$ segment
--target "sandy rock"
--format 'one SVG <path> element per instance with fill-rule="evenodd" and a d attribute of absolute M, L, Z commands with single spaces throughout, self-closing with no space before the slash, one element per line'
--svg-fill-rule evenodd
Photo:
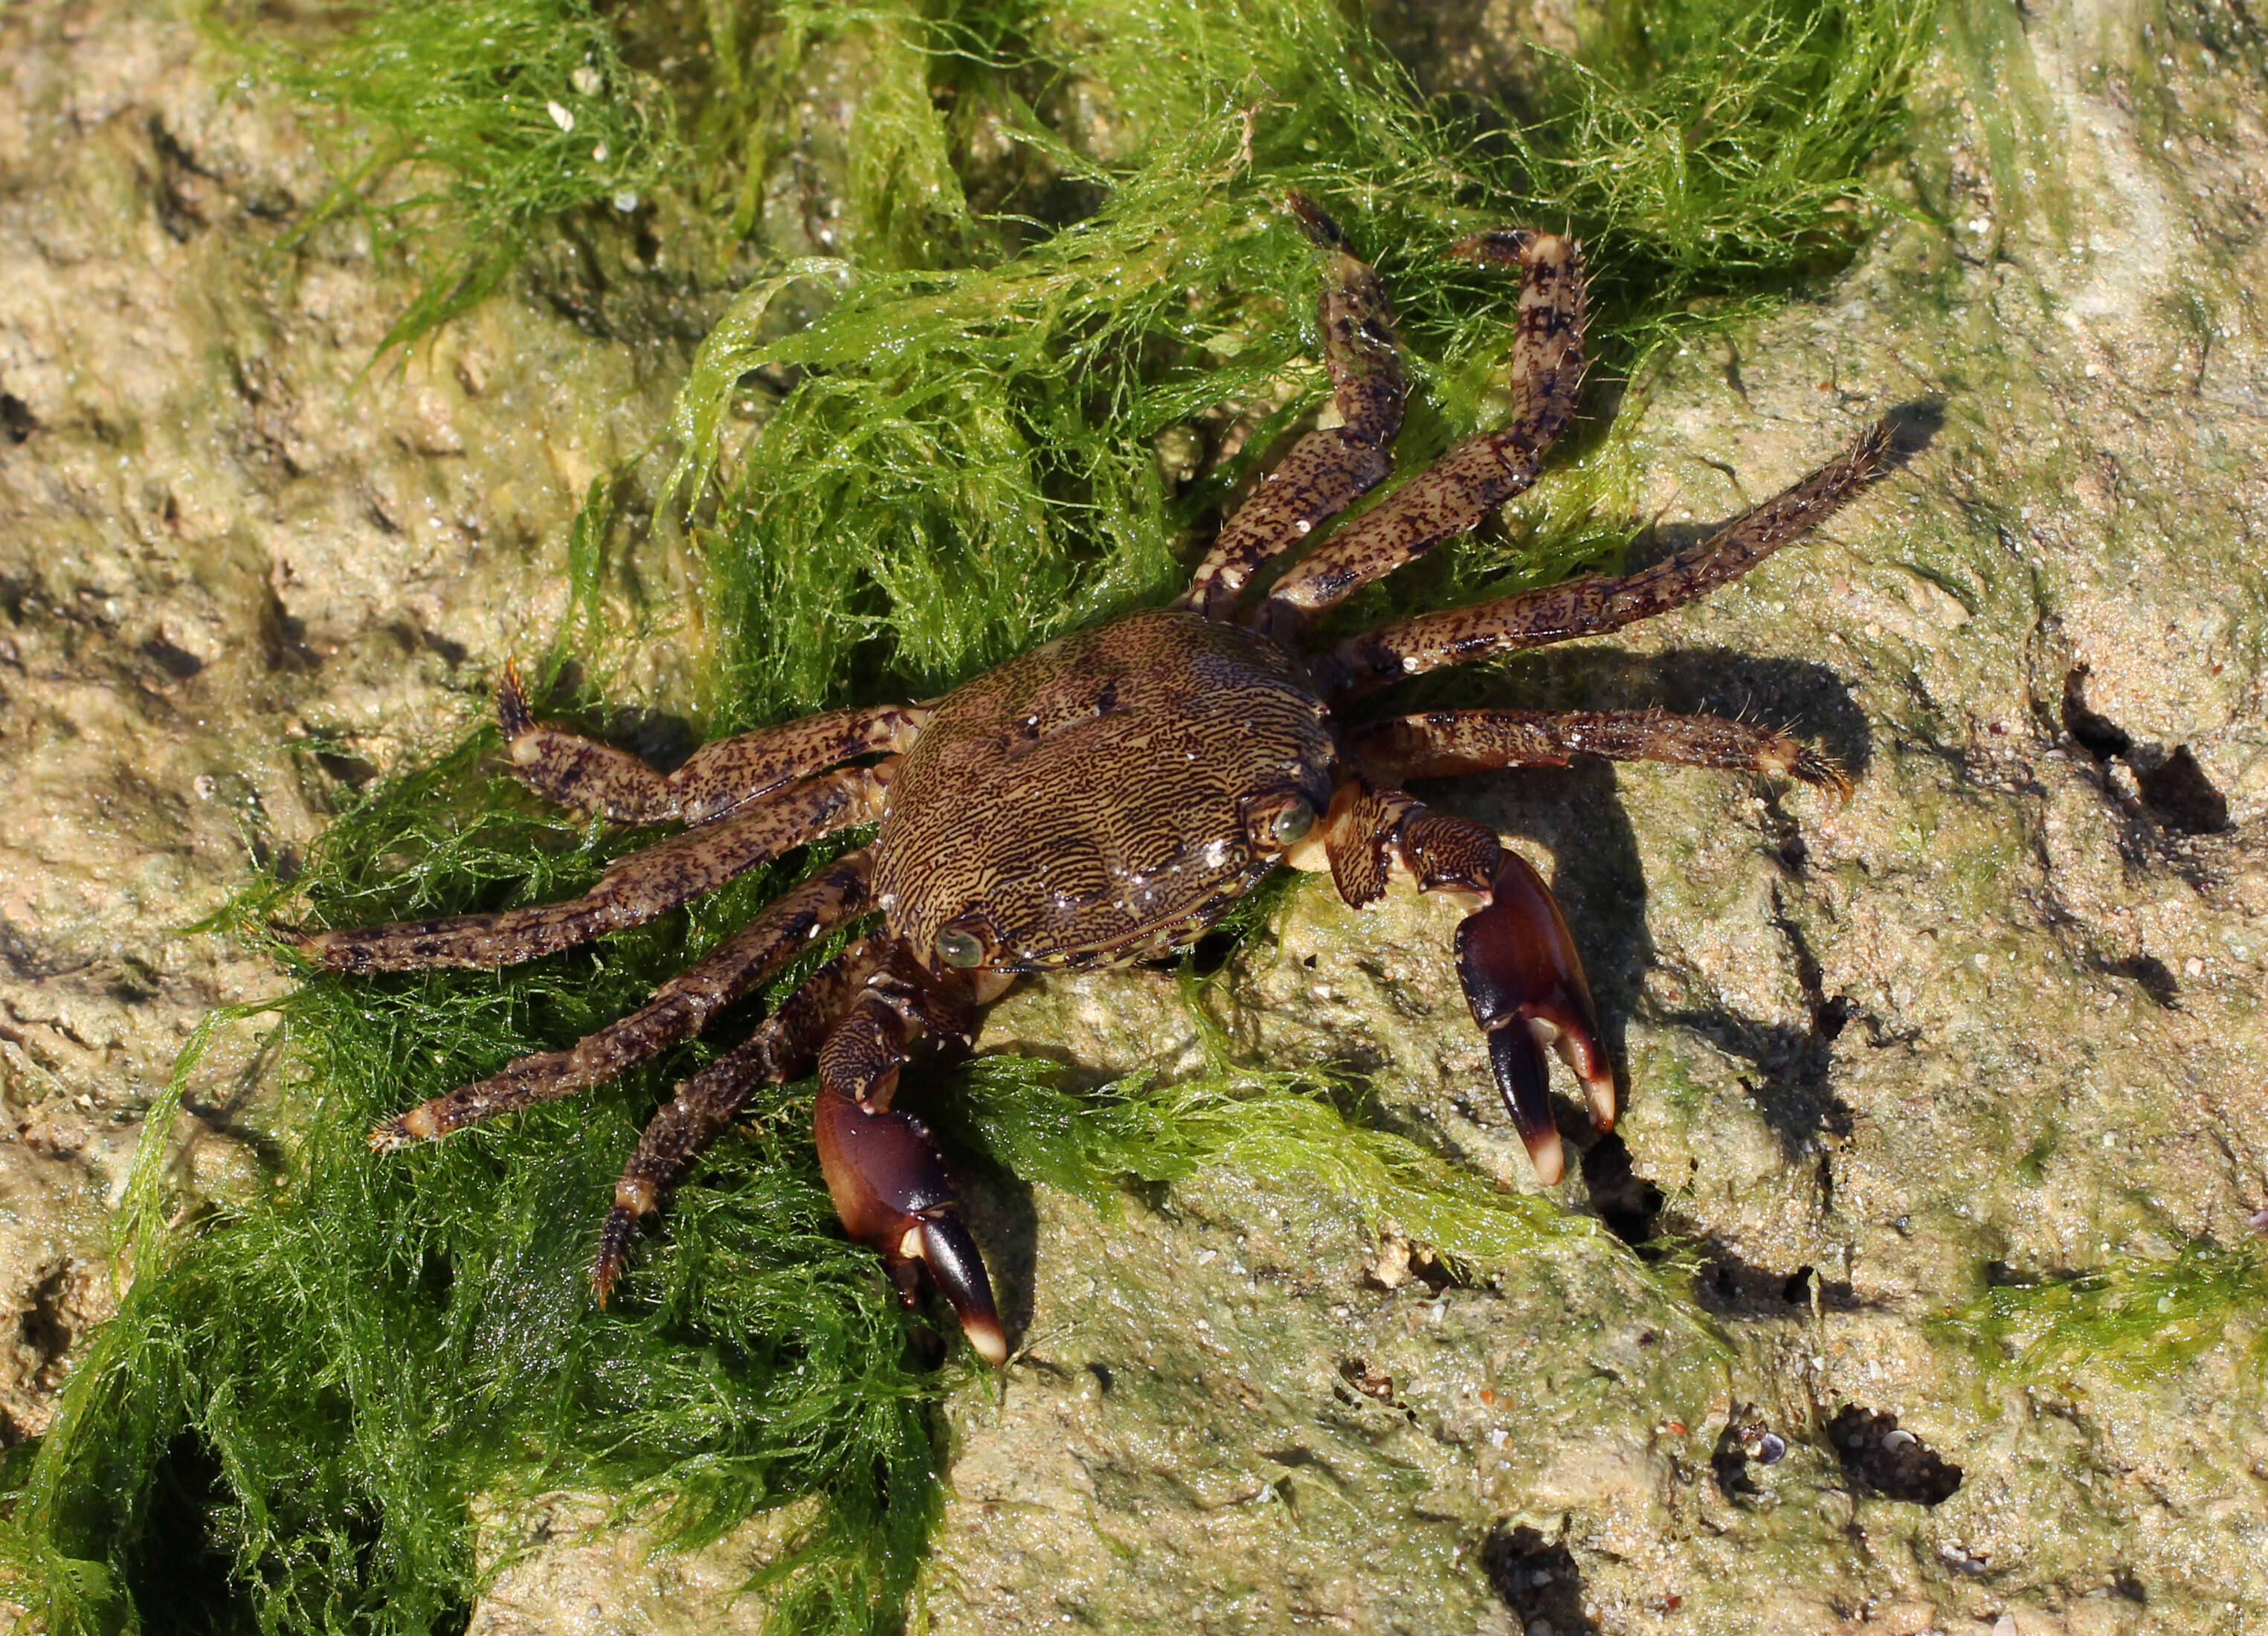
<path fill-rule="evenodd" d="M 0 1407 L 14 1436 L 42 1426 L 63 1349 L 109 1301 L 107 1222 L 145 1105 L 205 1010 L 279 991 L 280 973 L 186 931 L 244 885 L 249 859 L 291 856 L 313 839 L 338 788 L 357 785 L 482 708 L 494 670 L 563 601 L 547 556 L 593 475 L 646 440 L 670 386 L 546 312 L 500 300 L 389 365 L 363 372 L 414 286 L 345 226 L 280 252 L 288 221 L 328 186 L 306 134 L 273 102 L 230 93 L 231 64 L 210 55 L 194 25 L 140 6 L 16 5 L 0 17 L 0 1294 L 25 1315 L 25 1345 L 0 1352 Z M 213 1058 L 183 1130 L 195 1164 L 225 1172 L 256 1030 Z"/>

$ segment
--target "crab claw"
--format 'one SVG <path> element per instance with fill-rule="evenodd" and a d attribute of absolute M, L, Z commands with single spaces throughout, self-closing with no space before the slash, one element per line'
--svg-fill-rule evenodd
<path fill-rule="evenodd" d="M 1460 923 L 1455 940 L 1460 976 L 1476 1020 L 1486 1033 L 1495 1079 L 1543 1183 L 1555 1185 L 1565 1173 L 1564 1152 L 1550 1111 L 1545 1047 L 1554 1050 L 1583 1085 L 1595 1131 L 1611 1131 L 1617 1109 L 1613 1074 L 1599 1037 L 1594 1001 L 1566 920 L 1543 879 L 1508 847 L 1491 882 L 1490 903 Z"/>
<path fill-rule="evenodd" d="M 930 1277 L 953 1308 L 972 1347 L 991 1365 L 1005 1364 L 1008 1351 L 987 1273 L 976 1245 L 962 1222 L 936 1142 L 921 1121 L 900 1110 L 869 1113 L 832 1088 L 822 1087 L 816 1096 L 815 1124 L 822 1172 L 842 1221 L 851 1239 L 879 1252 L 905 1305 L 913 1306 L 917 1279 L 916 1264 L 926 1266 Z"/>

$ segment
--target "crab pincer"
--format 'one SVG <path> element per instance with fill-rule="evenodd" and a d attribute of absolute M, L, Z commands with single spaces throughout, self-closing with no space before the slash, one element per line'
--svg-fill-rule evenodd
<path fill-rule="evenodd" d="M 1491 882 L 1489 903 L 1461 922 L 1454 940 L 1460 977 L 1475 1018 L 1486 1035 L 1495 1080 L 1543 1183 L 1555 1185 L 1564 1175 L 1564 1152 L 1550 1109 L 1545 1047 L 1555 1050 L 1583 1085 L 1594 1131 L 1611 1131 L 1617 1109 L 1613 1072 L 1599 1037 L 1595 1009 L 1576 947 L 1564 915 L 1541 876 L 1507 847 Z"/>
<path fill-rule="evenodd" d="M 1007 1360 L 1007 1345 L 980 1252 L 962 1220 L 939 1148 L 924 1124 L 909 1113 L 890 1109 L 871 1111 L 823 1083 L 816 1099 L 815 1121 L 819 1153 L 827 1185 L 850 1238 L 879 1252 L 904 1305 L 914 1307 L 917 1285 L 917 1263 L 924 1266 L 955 1314 L 973 1349 L 995 1367 Z"/>

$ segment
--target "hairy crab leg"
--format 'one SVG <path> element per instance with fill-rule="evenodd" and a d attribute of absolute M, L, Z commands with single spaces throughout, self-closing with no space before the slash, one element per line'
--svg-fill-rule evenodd
<path fill-rule="evenodd" d="M 718 1013 L 749 992 L 825 931 L 864 911 L 870 901 L 871 849 L 862 849 L 839 859 L 771 903 L 760 916 L 701 960 L 660 984 L 647 1006 L 585 1036 L 568 1050 L 534 1054 L 516 1059 L 497 1073 L 428 1101 L 379 1125 L 370 1135 L 372 1147 L 384 1151 L 443 1136 L 475 1123 L 608 1081 L 704 1029 Z"/>
<path fill-rule="evenodd" d="M 959 969 L 932 974 L 900 944 L 868 981 L 866 988 L 833 1029 L 821 1051 L 818 1065 L 821 1081 L 870 1111 L 887 1109 L 895 1095 L 899 1072 L 914 1044 L 924 1036 L 967 1043 L 974 1037 L 977 1022 L 977 991 L 969 976 Z"/>
<path fill-rule="evenodd" d="M 1688 603 L 1745 574 L 1773 552 L 1820 524 L 1899 465 L 1897 431 L 1886 419 L 1869 427 L 1843 453 L 1697 544 L 1636 573 L 1615 577 L 1588 576 L 1487 602 L 1407 619 L 1348 640 L 1310 667 L 1317 686 L 1337 702 L 1344 702 L 1401 677 L 1511 651 L 1608 632 Z"/>
<path fill-rule="evenodd" d="M 886 938 L 868 937 L 853 943 L 801 984 L 741 1045 L 677 1087 L 674 1096 L 649 1122 L 618 1183 L 591 1277 L 602 1306 L 622 1271 L 642 1216 L 656 1212 L 698 1155 L 726 1129 L 750 1092 L 758 1086 L 782 1082 L 806 1068 L 832 1028 L 884 962 L 890 947 Z"/>
<path fill-rule="evenodd" d="M 1555 1050 L 1582 1084 L 1595 1131 L 1611 1130 L 1618 1107 L 1612 1070 L 1600 1040 L 1595 1011 L 1572 933 L 1555 900 L 1534 869 L 1478 822 L 1433 811 L 1406 792 L 1358 776 L 1341 785 L 1326 816 L 1287 859 L 1297 868 L 1329 867 L 1344 901 L 1359 908 L 1383 895 L 1389 868 L 1405 868 L 1425 890 L 1454 893 L 1477 906 L 1459 925 L 1455 944 L 1462 986 L 1488 1044 L 1493 1077 L 1543 1183 L 1556 1185 L 1565 1172 L 1564 1151 L 1550 1110 L 1544 1048 Z"/>
<path fill-rule="evenodd" d="M 897 705 L 835 711 L 704 744 L 674 771 L 664 776 L 631 754 L 599 742 L 563 726 L 534 719 L 515 668 L 508 667 L 498 695 L 498 717 L 507 754 L 521 782 L 560 805 L 599 812 L 610 821 L 641 825 L 678 821 L 696 825 L 711 822 L 798 780 L 868 754 L 901 752 L 910 747 L 930 713 L 923 707 Z"/>
<path fill-rule="evenodd" d="M 1341 426 L 1312 431 L 1300 440 L 1226 523 L 1178 604 L 1218 620 L 1228 617 L 1250 576 L 1261 564 L 1302 541 L 1313 529 L 1377 485 L 1392 470 L 1388 446 L 1400 428 L 1408 385 L 1398 352 L 1391 303 L 1372 269 L 1351 254 L 1336 224 L 1307 197 L 1293 191 L 1286 201 L 1326 261 L 1317 312 Z"/>
<path fill-rule="evenodd" d="M 966 1040 L 973 1035 L 979 1000 L 1005 985 L 999 978 L 927 971 L 901 947 L 850 1008 L 821 1049 L 814 1119 L 822 1173 L 849 1236 L 879 1252 L 904 1305 L 913 1307 L 917 1290 L 917 1265 L 924 1266 L 976 1351 L 996 1367 L 1007 1360 L 1006 1344 L 983 1257 L 962 1220 L 940 1150 L 924 1124 L 890 1105 L 902 1063 L 912 1043 L 924 1034 Z"/>
<path fill-rule="evenodd" d="M 1768 773 L 1799 779 L 1847 801 L 1851 782 L 1830 759 L 1785 733 L 1713 715 L 1673 713 L 1660 711 L 1537 711 L 1473 710 L 1435 711 L 1373 722 L 1349 734 L 1349 748 L 1373 776 L 1392 780 L 1446 776 L 1513 766 L 1560 766 L 1577 755 Z"/>
<path fill-rule="evenodd" d="M 1287 646 L 1295 646 L 1315 615 L 1342 601 L 1362 586 L 1420 557 L 1443 541 L 1472 528 L 1498 506 L 1535 483 L 1545 454 L 1572 416 L 1583 372 L 1584 282 L 1580 247 L 1572 240 L 1552 234 L 1501 232 L 1465 240 L 1458 252 L 1478 261 L 1516 263 L 1523 270 L 1510 365 L 1517 410 L 1506 426 L 1462 443 L 1336 534 L 1279 579 L 1251 617 L 1252 625 Z"/>
<path fill-rule="evenodd" d="M 597 886 L 579 899 L 499 912 L 313 932 L 277 925 L 270 927 L 278 938 L 324 969 L 356 974 L 447 967 L 490 968 L 515 963 L 649 921 L 810 840 L 880 817 L 891 763 L 845 769 L 806 781 L 763 804 L 627 857 L 610 866 Z"/>

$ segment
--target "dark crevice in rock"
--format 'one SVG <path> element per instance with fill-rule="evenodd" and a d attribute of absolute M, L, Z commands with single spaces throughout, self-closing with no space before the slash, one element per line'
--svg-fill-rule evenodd
<path fill-rule="evenodd" d="M 2136 774 L 2145 803 L 2163 825 L 2183 833 L 2197 835 L 2219 833 L 2229 828 L 2228 800 L 2207 778 L 2186 744 L 2177 746 L 2171 754 L 2148 766 L 2136 761 Z"/>
<path fill-rule="evenodd" d="M 140 652 L 175 680 L 187 680 L 195 676 L 204 667 L 204 661 L 158 633 L 141 645 Z"/>
<path fill-rule="evenodd" d="M 191 1632 L 245 1629 L 254 1624 L 247 1594 L 235 1572 L 235 1554 L 221 1522 L 233 1497 L 222 1463 L 210 1444 L 194 1433 L 183 1433 L 173 1439 L 154 1472 L 128 1562 L 120 1576 L 144 1631 Z"/>
<path fill-rule="evenodd" d="M 313 753 L 316 763 L 328 777 L 358 792 L 377 777 L 378 770 L 374 764 L 360 757 L 332 751 L 318 750 Z"/>
<path fill-rule="evenodd" d="M 1203 935 L 1189 950 L 1189 960 L 1191 968 L 1197 975 L 1210 976 L 1223 968 L 1240 941 L 1238 934 L 1233 932 L 1214 931 Z"/>
<path fill-rule="evenodd" d="M 1961 1468 L 1944 1460 L 1910 1432 L 1899 1428 L 1896 1416 L 1845 1404 L 1826 1429 L 1846 1475 L 1853 1481 L 1891 1500 L 1934 1507 L 1959 1490 L 1964 1475 Z"/>
<path fill-rule="evenodd" d="M 2229 828 L 2228 800 L 2205 775 L 2188 744 L 2178 744 L 2169 753 L 2156 745 L 2139 744 L 2117 724 L 2089 706 L 2085 696 L 2089 668 L 2082 664 L 2066 672 L 2061 712 L 2064 730 L 2101 765 L 2123 759 L 2132 770 L 2144 811 L 2162 829 L 2183 835 L 2217 834 Z"/>
<path fill-rule="evenodd" d="M 1743 1404 L 1734 1407 L 1711 1454 L 1712 1474 L 1720 1492 L 1728 1501 L 1746 1508 L 1763 1496 L 1764 1491 L 1750 1472 L 1751 1463 L 1764 1466 L 1777 1464 L 1786 1455 L 1786 1442 L 1756 1415 L 1753 1405 Z"/>
<path fill-rule="evenodd" d="M 279 596 L 271 588 L 258 627 L 267 667 L 271 671 L 309 674 L 320 668 L 321 660 L 306 642 L 306 628 L 304 622 L 291 614 Z"/>
<path fill-rule="evenodd" d="M 9 444 L 22 444 L 40 428 L 40 424 L 25 402 L 11 394 L 0 391 L 0 434 Z"/>
<path fill-rule="evenodd" d="M 69 1352 L 74 1332 L 64 1315 L 64 1308 L 72 1289 L 71 1270 L 68 1264 L 56 1264 L 45 1269 L 18 1323 L 22 1343 L 42 1361 L 35 1377 L 42 1386 L 51 1386 L 53 1372 Z"/>
<path fill-rule="evenodd" d="M 165 125 L 160 116 L 152 114 L 147 126 L 158 164 L 156 206 L 160 226 L 177 242 L 185 242 L 211 224 L 206 198 L 216 178 Z"/>
<path fill-rule="evenodd" d="M 1340 1389 L 1344 1401 L 1352 1404 L 1354 1392 L 1373 1399 L 1397 1411 L 1414 1426 L 1419 1422 L 1415 1411 L 1398 1393 L 1395 1376 L 1366 1359 L 1352 1356 L 1341 1361 L 1338 1371 L 1345 1386 Z"/>
<path fill-rule="evenodd" d="M 2081 665 L 2070 670 L 2066 675 L 2062 709 L 2063 726 L 2069 735 L 2099 763 L 2126 755 L 2132 747 L 2130 737 L 2112 721 L 2088 707 L 2085 700 L 2085 684 L 2090 670 Z"/>
<path fill-rule="evenodd" d="M 700 737 L 684 718 L 666 711 L 626 708 L 614 712 L 600 737 L 609 744 L 635 755 L 658 771 L 668 773 L 682 764 L 700 744 Z"/>
<path fill-rule="evenodd" d="M 1541 1620 L 1550 1636 L 1595 1636 L 1600 1625 L 1585 1611 L 1582 1572 L 1564 1542 L 1548 1542 L 1537 1529 L 1525 1525 L 1506 1530 L 1500 1526 L 1492 1531 L 1482 1547 L 1481 1562 L 1492 1587 L 1532 1633 Z"/>
<path fill-rule="evenodd" d="M 1704 1238 L 1700 1246 L 1707 1256 L 1695 1280 L 1696 1299 L 1705 1309 L 1718 1316 L 1751 1320 L 1782 1319 L 1818 1308 L 1824 1310 L 1852 1311 L 1866 1307 L 1849 1281 L 1820 1277 L 1814 1267 L 1804 1264 L 1792 1271 L 1756 1265 L 1712 1235 Z"/>
<path fill-rule="evenodd" d="M 1628 1147 L 1621 1134 L 1611 1133 L 1595 1141 L 1581 1157 L 1581 1169 L 1592 1207 L 1609 1230 L 1647 1258 L 1657 1258 L 1660 1252 L 1647 1248 L 1657 1236 L 1665 1195 L 1656 1183 L 1635 1172 Z"/>

